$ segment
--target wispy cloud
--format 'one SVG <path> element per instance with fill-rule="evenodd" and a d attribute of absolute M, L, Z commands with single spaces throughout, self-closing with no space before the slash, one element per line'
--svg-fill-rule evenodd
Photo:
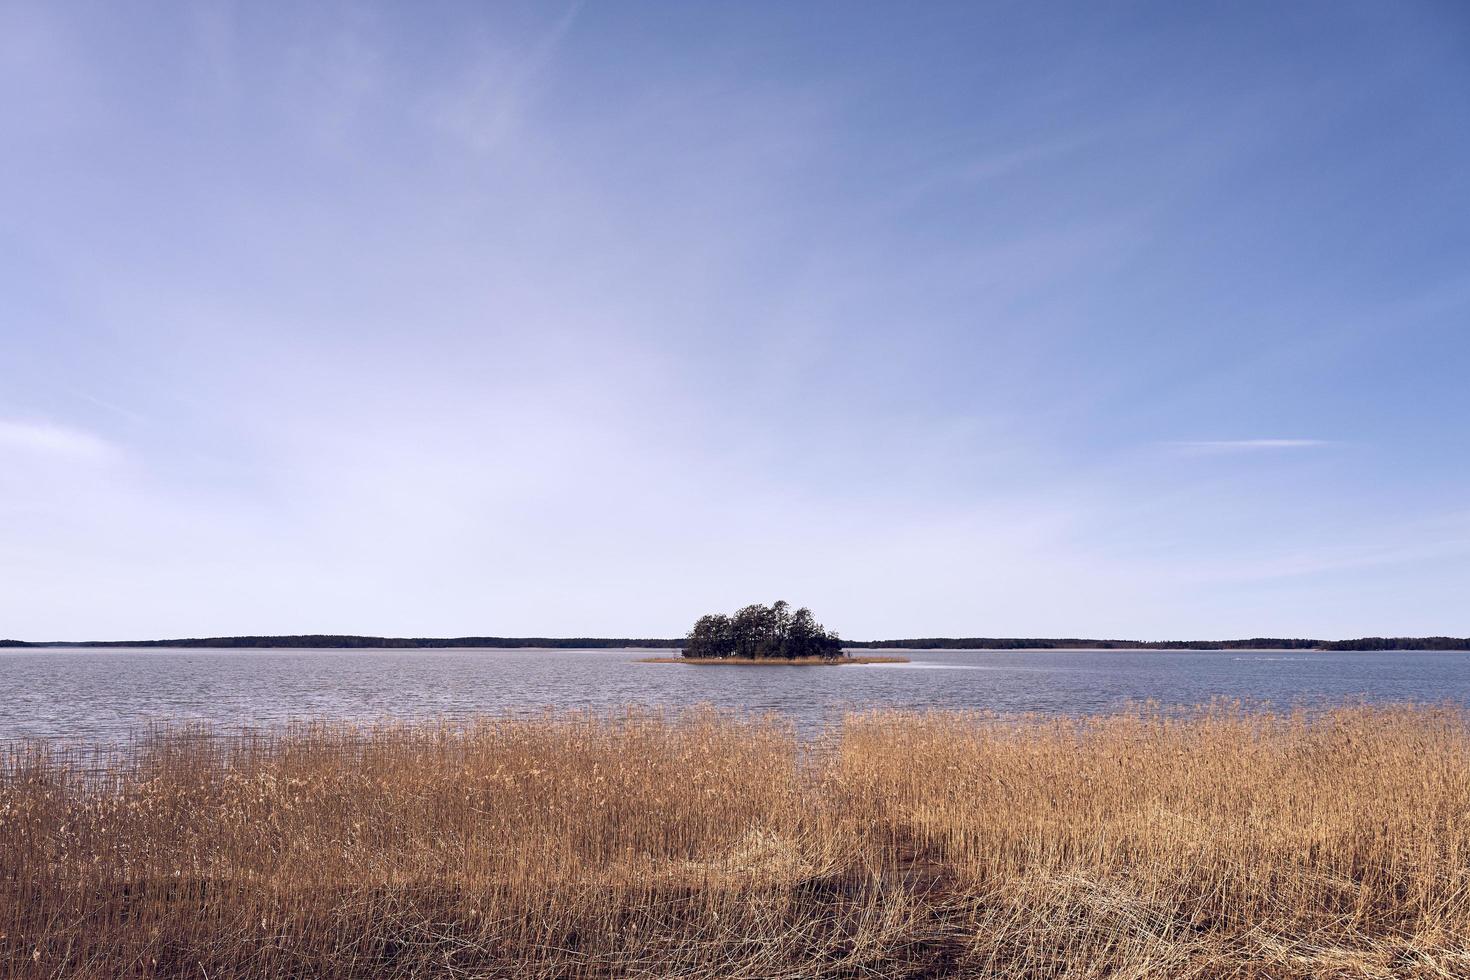
<path fill-rule="evenodd" d="M 458 90 L 439 107 L 434 119 L 440 126 L 478 152 L 486 152 L 498 147 L 514 134 L 522 119 L 537 82 L 551 67 L 561 46 L 570 32 L 582 8 L 582 0 L 578 0 L 564 9 L 553 25 L 531 44 L 523 54 L 507 53 L 499 58 L 487 52 Z"/>
<path fill-rule="evenodd" d="M 8 420 L 0 419 L 0 456 L 12 452 L 62 458 L 85 462 L 106 462 L 116 458 L 120 452 L 111 443 L 89 432 L 47 422 Z"/>
<path fill-rule="evenodd" d="M 1318 448 L 1333 445 L 1329 440 L 1297 438 L 1257 438 L 1255 439 L 1174 441 L 1165 444 L 1179 453 L 1199 455 L 1211 455 L 1268 452 Z"/>
<path fill-rule="evenodd" d="M 1415 520 L 1392 523 L 1363 531 L 1358 540 L 1342 543 L 1313 542 L 1310 546 L 1288 549 L 1272 555 L 1262 555 L 1235 562 L 1214 561 L 1200 566 L 1200 581 L 1265 580 L 1367 569 L 1381 566 L 1423 564 L 1449 558 L 1459 559 L 1470 553 L 1470 512 L 1456 511 Z"/>

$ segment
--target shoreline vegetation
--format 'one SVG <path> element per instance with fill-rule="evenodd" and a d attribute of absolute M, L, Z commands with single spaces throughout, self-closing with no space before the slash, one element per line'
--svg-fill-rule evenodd
<path fill-rule="evenodd" d="M 640 658 L 635 662 L 657 664 L 723 665 L 732 666 L 831 666 L 910 663 L 909 658 L 898 656 L 855 656 L 845 655 L 837 657 L 806 657 L 800 658 L 702 657 L 669 656 Z"/>
<path fill-rule="evenodd" d="M 1344 707 L 1311 714 L 1257 713 L 1226 702 L 1186 713 L 1146 710 L 1083 718 L 888 711 L 852 714 L 817 737 L 802 738 L 789 720 L 712 712 L 585 714 L 359 727 L 322 721 L 273 732 L 224 734 L 196 728 L 151 730 L 120 760 L 44 743 L 0 748 L 0 974 L 9 978 L 214 977 L 734 977 L 1319 977 L 1464 976 L 1470 966 L 1470 715 L 1450 707 Z"/>
<path fill-rule="evenodd" d="M 253 649 L 432 649 L 459 648 L 522 649 L 682 649 L 686 638 L 532 637 L 473 636 L 449 638 L 417 638 L 324 634 L 239 636 L 138 640 L 40 641 L 0 639 L 0 648 L 107 648 L 111 647 L 166 648 L 171 647 Z M 1362 651 L 1470 651 L 1470 637 L 1367 637 L 1336 641 L 1284 638 L 1258 638 L 1231 640 L 1155 641 L 1067 638 L 1038 638 L 934 637 L 841 642 L 846 649 L 963 650 L 1161 650 L 1188 651 L 1239 650 L 1300 650 L 1305 652 Z"/>

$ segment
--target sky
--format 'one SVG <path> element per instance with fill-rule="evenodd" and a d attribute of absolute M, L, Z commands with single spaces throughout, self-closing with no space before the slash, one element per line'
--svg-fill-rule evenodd
<path fill-rule="evenodd" d="M 698 614 L 785 597 L 849 639 L 950 635 L 1176 638 L 1470 634 L 1470 10 L 1458 2 L 1141 3 L 192 3 L 148 5 L 0 0 L 0 636 L 36 640 L 326 632 L 383 635 L 679 636 Z"/>

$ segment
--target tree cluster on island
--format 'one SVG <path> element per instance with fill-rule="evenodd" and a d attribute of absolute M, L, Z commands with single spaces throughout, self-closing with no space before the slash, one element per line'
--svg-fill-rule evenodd
<path fill-rule="evenodd" d="M 807 607 L 801 607 L 793 611 L 786 601 L 777 601 L 771 605 L 753 604 L 745 606 L 732 615 L 710 614 L 700 617 L 685 637 L 683 657 L 693 659 L 837 660 L 843 656 L 842 645 L 836 633 L 825 629 Z"/>

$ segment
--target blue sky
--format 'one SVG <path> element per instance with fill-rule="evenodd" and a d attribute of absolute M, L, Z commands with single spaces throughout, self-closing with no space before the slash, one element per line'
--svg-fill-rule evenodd
<path fill-rule="evenodd" d="M 1470 633 L 1470 16 L 1460 3 L 744 4 L 74 4 L 5 2 L 0 19 L 0 635 L 36 639 L 274 633 L 676 635 L 699 613 L 784 596 L 848 636 L 1013 635 L 1179 637 Z"/>

